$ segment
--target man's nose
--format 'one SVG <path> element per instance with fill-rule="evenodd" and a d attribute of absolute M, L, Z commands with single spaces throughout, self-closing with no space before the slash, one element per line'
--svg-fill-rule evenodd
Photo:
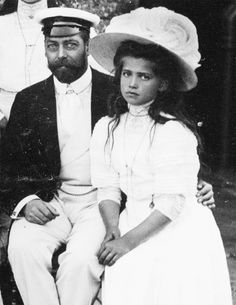
<path fill-rule="evenodd" d="M 58 58 L 63 58 L 67 57 L 67 55 L 66 51 L 63 46 L 60 46 L 58 50 Z"/>

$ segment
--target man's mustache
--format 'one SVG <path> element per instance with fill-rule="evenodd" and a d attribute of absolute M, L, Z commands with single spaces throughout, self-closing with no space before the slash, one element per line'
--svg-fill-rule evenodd
<path fill-rule="evenodd" d="M 74 69 L 75 67 L 75 65 L 70 63 L 67 59 L 61 59 L 56 61 L 52 64 L 51 64 L 55 69 L 63 67 L 70 68 Z"/>

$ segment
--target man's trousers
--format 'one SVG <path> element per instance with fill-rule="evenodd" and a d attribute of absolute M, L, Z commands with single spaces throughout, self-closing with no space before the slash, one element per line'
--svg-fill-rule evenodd
<path fill-rule="evenodd" d="M 90 194 L 82 197 L 78 196 L 75 203 L 66 203 L 55 197 L 50 203 L 56 208 L 60 215 L 45 225 L 38 225 L 29 222 L 24 218 L 14 221 L 10 234 L 8 254 L 16 282 L 25 305 L 91 305 L 98 291 L 100 283 L 100 278 L 103 272 L 103 266 L 99 264 L 96 254 L 98 251 L 105 235 L 105 230 L 94 196 Z M 51 273 L 51 262 L 53 253 L 62 243 L 66 243 L 66 251 L 59 256 L 59 267 L 55 281 Z"/>

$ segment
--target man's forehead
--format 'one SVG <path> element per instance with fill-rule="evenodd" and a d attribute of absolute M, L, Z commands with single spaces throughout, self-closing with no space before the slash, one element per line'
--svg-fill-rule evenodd
<path fill-rule="evenodd" d="M 79 42 L 83 41 L 82 37 L 81 37 L 80 33 L 76 33 L 76 34 L 69 35 L 53 36 L 45 36 L 45 41 L 59 41 L 57 42 L 64 41 L 62 42 L 67 41 L 79 41 Z"/>

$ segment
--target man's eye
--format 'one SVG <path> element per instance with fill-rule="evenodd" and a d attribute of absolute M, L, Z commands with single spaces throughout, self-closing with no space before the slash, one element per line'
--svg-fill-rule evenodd
<path fill-rule="evenodd" d="M 77 44 L 73 43 L 67 43 L 66 46 L 67 49 L 75 49 L 77 46 Z"/>
<path fill-rule="evenodd" d="M 47 47 L 49 50 L 56 50 L 57 49 L 57 45 L 53 44 L 48 44 Z"/>

